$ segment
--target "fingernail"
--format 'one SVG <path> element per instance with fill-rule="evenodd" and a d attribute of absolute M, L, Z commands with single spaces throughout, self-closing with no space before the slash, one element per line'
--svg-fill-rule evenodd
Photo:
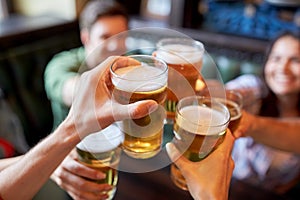
<path fill-rule="evenodd" d="M 108 191 L 112 189 L 113 187 L 110 185 L 106 185 L 104 188 L 104 190 Z"/>
<path fill-rule="evenodd" d="M 99 200 L 107 200 L 109 197 L 109 195 L 102 192 L 101 192 L 97 195 Z"/>
<path fill-rule="evenodd" d="M 102 173 L 98 173 L 97 175 L 97 179 L 103 179 L 107 176 L 106 175 Z"/>
<path fill-rule="evenodd" d="M 150 113 L 156 110 L 158 106 L 159 105 L 155 103 L 151 103 L 151 104 L 147 106 L 148 110 Z"/>

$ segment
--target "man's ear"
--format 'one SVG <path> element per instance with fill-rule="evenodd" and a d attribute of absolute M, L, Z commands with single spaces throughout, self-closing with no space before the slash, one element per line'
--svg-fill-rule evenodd
<path fill-rule="evenodd" d="M 89 30 L 88 32 L 87 28 L 85 28 L 81 30 L 80 33 L 80 38 L 83 45 L 86 45 L 89 41 Z"/>

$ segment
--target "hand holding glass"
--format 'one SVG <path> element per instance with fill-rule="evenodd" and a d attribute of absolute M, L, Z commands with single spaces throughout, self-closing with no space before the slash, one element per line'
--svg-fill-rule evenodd
<path fill-rule="evenodd" d="M 146 159 L 154 156 L 161 151 L 163 132 L 163 124 L 165 117 L 165 110 L 163 106 L 166 96 L 168 73 L 168 66 L 161 60 L 152 56 L 142 55 L 134 55 L 136 56 L 122 57 L 118 58 L 111 66 L 111 71 L 113 87 L 113 99 L 122 104 L 128 104 L 142 100 L 150 99 L 155 100 L 158 104 L 163 105 L 158 107 L 158 109 L 146 116 L 138 119 L 132 119 L 124 120 L 118 124 L 125 135 L 125 139 L 123 145 L 123 149 L 125 153 L 134 158 Z"/>
<path fill-rule="evenodd" d="M 242 96 L 238 91 L 230 90 L 226 90 L 226 96 L 224 99 L 220 99 L 221 102 L 225 105 L 226 105 L 230 113 L 230 122 L 228 126 L 232 133 L 238 128 L 239 123 L 241 119 L 242 114 L 243 100 Z"/>
<path fill-rule="evenodd" d="M 228 126 L 232 133 L 238 128 L 239 123 L 241 119 L 242 114 L 243 102 L 243 98 L 241 94 L 238 91 L 234 90 L 216 90 L 214 91 L 209 91 L 211 92 L 210 96 L 215 98 L 220 102 L 224 104 L 228 109 L 230 113 L 230 122 Z"/>
<path fill-rule="evenodd" d="M 174 128 L 174 134 L 175 136 L 173 142 L 179 151 L 188 159 L 195 162 L 202 160 L 221 144 L 224 138 L 230 118 L 229 112 L 226 106 L 212 98 L 197 96 L 184 97 L 179 101 L 176 108 Z M 171 164 L 171 178 L 178 187 L 184 190 L 188 190 L 185 180 L 180 171 L 175 164 Z"/>
<path fill-rule="evenodd" d="M 90 135 L 83 139 L 76 147 L 78 159 L 81 163 L 89 167 L 100 171 L 106 174 L 106 178 L 102 180 L 90 180 L 98 183 L 102 184 L 106 183 L 114 187 L 109 191 L 107 193 L 109 197 L 108 200 L 113 199 L 115 193 L 118 180 L 118 168 L 122 149 L 121 148 L 121 144 L 123 141 L 124 137 L 116 125 L 113 124 L 101 131 Z"/>

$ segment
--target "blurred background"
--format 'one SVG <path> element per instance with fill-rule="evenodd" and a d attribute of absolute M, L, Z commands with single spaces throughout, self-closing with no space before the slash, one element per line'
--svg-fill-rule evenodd
<path fill-rule="evenodd" d="M 300 0 L 117 0 L 127 8 L 130 15 L 130 28 L 153 27 L 169 28 L 178 31 L 204 43 L 206 49 L 215 61 L 225 83 L 241 74 L 249 73 L 262 74 L 261 67 L 264 59 L 263 55 L 269 40 L 283 30 L 300 31 Z M 49 1 L 31 0 L 0 0 L 0 86 L 3 91 L 4 95 L 12 106 L 13 110 L 20 116 L 29 145 L 34 144 L 50 132 L 52 124 L 51 108 L 44 91 L 43 76 L 45 67 L 54 54 L 67 49 L 80 46 L 78 19 L 79 13 L 88 0 L 53 0 Z"/>
<path fill-rule="evenodd" d="M 264 60 L 264 56 L 269 40 L 279 33 L 285 30 L 300 31 L 300 0 L 295 0 L 117 0 L 126 7 L 130 15 L 130 28 L 157 27 L 166 28 L 178 31 L 196 40 L 201 41 L 217 66 L 224 83 L 242 74 L 252 73 L 260 76 L 262 72 L 262 67 Z M 44 71 L 47 64 L 54 55 L 62 51 L 81 46 L 78 23 L 78 17 L 82 9 L 89 0 L 51 0 L 47 1 L 37 0 L 0 0 L 0 80 L 1 98 L 5 99 L 20 119 L 27 143 L 32 146 L 51 132 L 53 122 L 51 106 L 44 89 Z M 204 60 L 203 70 L 204 76 L 209 77 L 211 73 L 209 63 Z"/>
<path fill-rule="evenodd" d="M 175 0 L 117 0 L 127 8 L 130 15 L 130 28 L 153 27 L 161 27 L 176 30 L 204 43 L 206 49 L 216 62 L 223 79 L 225 83 L 240 74 L 248 73 L 261 74 L 261 66 L 264 59 L 263 55 L 269 40 L 283 30 L 300 30 L 300 4 L 298 0 Z M 51 130 L 52 118 L 50 105 L 44 92 L 43 75 L 45 67 L 54 54 L 67 49 L 80 46 L 78 19 L 79 13 L 88 0 L 53 0 L 49 1 L 31 0 L 0 0 L 0 86 L 9 102 L 20 117 L 26 133 L 27 139 L 31 146 L 42 138 Z"/>

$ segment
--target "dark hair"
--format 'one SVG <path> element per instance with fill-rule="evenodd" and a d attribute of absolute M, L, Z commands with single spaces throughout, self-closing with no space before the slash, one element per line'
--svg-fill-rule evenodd
<path fill-rule="evenodd" d="M 86 29 L 90 30 L 93 25 L 100 17 L 109 16 L 115 16 L 119 15 L 122 16 L 128 20 L 129 19 L 128 14 L 126 10 L 122 5 L 117 2 L 113 0 L 90 0 L 85 6 L 80 15 L 79 20 L 80 29 L 88 28 Z"/>
<path fill-rule="evenodd" d="M 264 61 L 264 67 L 269 57 L 275 43 L 280 39 L 284 37 L 291 37 L 295 39 L 300 41 L 300 32 L 284 31 L 282 32 L 281 32 L 275 37 L 271 39 L 271 41 L 266 49 Z"/>
<path fill-rule="evenodd" d="M 262 106 L 260 111 L 260 115 L 265 116 L 279 117 L 279 111 L 277 105 L 277 99 L 276 95 L 268 88 L 268 94 L 262 101 Z M 284 37 L 291 37 L 299 41 L 300 43 L 300 32 L 297 32 L 285 31 L 283 32 L 282 32 L 274 38 L 272 40 L 266 50 L 265 57 L 264 65 L 265 67 L 269 57 L 275 43 L 280 39 Z M 299 92 L 298 110 L 300 114 L 300 93 Z M 265 79 L 265 73 L 263 69 L 263 76 Z"/>

